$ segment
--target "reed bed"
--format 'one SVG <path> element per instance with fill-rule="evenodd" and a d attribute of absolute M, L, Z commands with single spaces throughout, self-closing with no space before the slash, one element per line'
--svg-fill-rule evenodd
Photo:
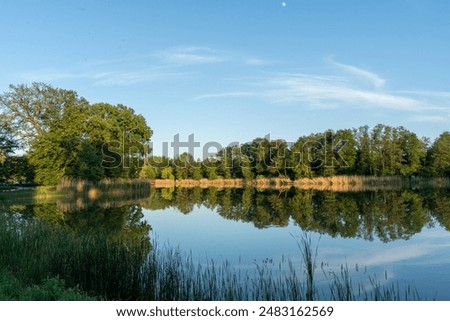
<path fill-rule="evenodd" d="M 194 188 L 196 187 L 205 188 L 213 187 L 222 189 L 227 188 L 240 188 L 251 187 L 262 190 L 267 189 L 276 189 L 280 190 L 294 188 L 302 190 L 312 190 L 342 192 L 377 191 L 396 191 L 406 189 L 445 188 L 450 188 L 450 178 L 403 177 L 397 176 L 357 176 L 344 175 L 338 176 L 307 178 L 292 180 L 288 178 L 257 178 L 253 180 L 233 179 L 218 179 L 214 180 L 204 179 L 198 180 L 188 179 L 179 181 L 177 180 L 168 180 L 156 179 L 151 181 L 153 188 L 169 188 L 173 187 Z"/>
<path fill-rule="evenodd" d="M 247 182 L 249 187 L 250 186 L 259 189 L 288 189 L 292 187 L 293 185 L 293 181 L 287 178 L 256 178 L 255 180 L 249 181 Z"/>
<path fill-rule="evenodd" d="M 167 179 L 155 179 L 151 180 L 151 183 L 154 188 L 170 188 L 175 187 L 175 180 Z"/>
<path fill-rule="evenodd" d="M 159 301 L 198 300 L 209 301 L 232 300 L 362 300 L 417 300 L 421 298 L 412 287 L 402 288 L 398 284 L 384 285 L 372 277 L 370 289 L 358 284 L 354 286 L 347 270 L 343 268 L 341 274 L 329 274 L 327 281 L 328 286 L 325 290 L 316 286 L 317 266 L 316 262 L 317 246 L 314 250 L 309 238 L 302 238 L 299 242 L 300 263 L 287 262 L 287 269 L 280 264 L 278 270 L 264 264 L 256 264 L 253 269 L 239 269 L 226 262 L 220 264 L 213 261 L 195 263 L 191 256 L 169 246 L 160 247 L 156 246 L 149 252 L 149 242 L 131 242 L 116 240 L 112 241 L 105 235 L 82 234 L 77 236 L 67 228 L 51 228 L 38 220 L 28 221 L 0 214 L 0 268 L 8 271 L 26 285 L 41 284 L 45 279 L 54 278 L 63 279 L 68 287 L 75 287 L 92 296 L 108 300 L 155 300 Z"/>
<path fill-rule="evenodd" d="M 293 184 L 296 189 L 308 189 L 322 191 L 345 192 L 368 191 L 395 190 L 401 190 L 409 187 L 409 179 L 400 177 L 392 176 L 387 177 L 379 176 L 333 176 L 327 177 L 306 178 L 295 180 Z"/>

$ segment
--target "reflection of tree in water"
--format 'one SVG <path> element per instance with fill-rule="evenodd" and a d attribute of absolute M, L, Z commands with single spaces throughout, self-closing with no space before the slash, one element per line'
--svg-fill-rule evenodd
<path fill-rule="evenodd" d="M 429 192 L 427 198 L 429 205 L 430 211 L 432 216 L 435 217 L 438 222 L 449 231 L 450 231 L 450 190 L 434 190 Z"/>
<path fill-rule="evenodd" d="M 371 206 L 371 210 L 367 213 L 375 222 L 376 227 L 375 232 L 380 239 L 385 242 L 397 239 L 408 239 L 413 235 L 420 232 L 421 230 L 430 220 L 427 209 L 423 207 L 424 199 L 420 195 L 410 191 L 405 191 L 401 192 L 384 192 L 378 193 Z"/>
<path fill-rule="evenodd" d="M 5 213 L 16 214 L 20 214 L 22 219 L 27 220 L 38 219 L 47 223 L 56 228 L 63 227 L 71 231 L 76 235 L 91 233 L 94 235 L 106 235 L 110 240 L 124 242 L 131 249 L 132 246 L 142 246 L 147 247 L 149 251 L 151 247 L 149 234 L 151 227 L 147 222 L 143 220 L 144 215 L 141 206 L 137 205 L 129 205 L 118 207 L 113 207 L 105 208 L 94 203 L 91 207 L 65 212 L 61 210 L 57 203 L 37 203 L 39 204 L 17 205 L 2 206 L 1 211 Z"/>
<path fill-rule="evenodd" d="M 143 214 L 142 207 L 137 205 L 130 205 L 116 208 L 103 208 L 94 206 L 90 208 L 72 212 L 65 213 L 65 225 L 68 226 L 77 233 L 90 233 L 107 235 L 109 239 L 119 241 L 125 243 L 130 249 L 135 247 L 140 249 L 143 244 L 149 252 L 151 246 L 149 233 L 152 227 L 145 221 L 143 221 Z"/>
<path fill-rule="evenodd" d="M 140 246 L 140 244 L 148 245 L 148 249 L 150 249 L 150 240 L 149 233 L 152 227 L 145 221 L 143 221 L 143 214 L 142 207 L 137 205 L 130 205 L 116 208 L 103 208 L 94 206 L 90 208 L 72 212 L 65 213 L 65 225 L 68 226 L 77 233 L 90 233 L 108 235 L 110 239 L 124 242 L 129 246 Z"/>
<path fill-rule="evenodd" d="M 173 196 L 170 201 L 163 195 L 164 191 L 158 190 L 152 191 L 151 198 L 144 207 L 153 209 L 173 207 L 185 214 L 192 212 L 195 206 L 202 205 L 215 211 L 224 218 L 246 222 L 251 222 L 258 228 L 263 228 L 271 226 L 287 226 L 291 219 L 304 230 L 326 233 L 333 237 L 341 237 L 360 238 L 371 240 L 378 238 L 384 242 L 388 242 L 396 239 L 407 239 L 419 232 L 431 219 L 425 200 L 425 195 L 412 191 L 393 191 L 371 192 L 337 193 L 326 191 L 298 190 L 269 190 L 257 191 L 251 188 L 241 189 L 221 189 L 213 188 L 205 189 L 196 188 L 192 189 L 176 189 L 172 191 Z M 447 209 L 447 212 L 440 209 L 440 213 L 449 213 L 450 198 L 435 197 L 440 200 L 444 199 L 448 202 L 440 207 Z M 438 220 L 446 222 L 450 221 L 448 214 L 440 214 Z M 435 208 L 439 208 L 439 202 L 434 200 Z"/>

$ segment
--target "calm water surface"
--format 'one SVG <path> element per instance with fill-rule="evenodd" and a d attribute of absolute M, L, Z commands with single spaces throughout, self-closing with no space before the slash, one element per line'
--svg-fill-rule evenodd
<path fill-rule="evenodd" d="M 80 199 L 73 200 L 43 201 L 31 204 L 19 199 L 0 200 L 0 210 L 47 221 L 51 224 L 62 224 L 80 232 L 93 229 L 136 239 L 148 236 L 151 243 L 160 247 L 167 244 L 191 255 L 194 261 L 204 263 L 212 260 L 218 263 L 226 261 L 239 268 L 254 271 L 257 266 L 266 266 L 280 272 L 287 271 L 288 261 L 301 266 L 302 262 L 298 241 L 304 236 L 310 237 L 313 247 L 317 249 L 317 266 L 316 279 L 319 284 L 327 284 L 326 279 L 332 273 L 340 273 L 342 265 L 347 267 L 355 284 L 360 283 L 370 287 L 369 277 L 375 277 L 378 281 L 388 284 L 397 283 L 401 286 L 413 285 L 423 299 L 450 300 L 450 190 L 360 192 L 344 193 L 291 190 L 282 191 L 274 190 L 257 191 L 253 189 L 196 189 L 153 189 L 150 194 L 138 199 L 103 199 L 91 202 Z"/>
<path fill-rule="evenodd" d="M 301 265 L 301 256 L 297 241 L 306 233 L 311 238 L 313 246 L 318 248 L 317 257 L 317 280 L 324 280 L 329 272 L 339 273 L 342 265 L 346 265 L 356 283 L 369 284 L 369 275 L 384 283 L 396 283 L 415 286 L 422 297 L 429 299 L 450 300 L 450 235 L 448 228 L 450 221 L 450 194 L 446 190 L 422 192 L 405 191 L 358 193 L 341 193 L 302 191 L 270 191 L 258 192 L 253 190 L 201 191 L 201 198 L 192 190 L 163 190 L 152 196 L 154 206 L 144 210 L 144 217 L 152 227 L 152 239 L 163 244 L 179 247 L 184 252 L 191 253 L 194 260 L 205 262 L 211 259 L 219 262 L 226 260 L 236 265 L 250 269 L 263 264 L 278 269 L 279 264 L 288 260 Z"/>

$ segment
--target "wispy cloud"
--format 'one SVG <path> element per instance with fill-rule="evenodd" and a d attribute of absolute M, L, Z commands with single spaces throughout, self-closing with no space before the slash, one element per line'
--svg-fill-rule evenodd
<path fill-rule="evenodd" d="M 257 66 L 267 65 L 269 62 L 267 60 L 256 58 L 249 58 L 245 59 L 244 63 L 248 65 L 252 65 Z"/>
<path fill-rule="evenodd" d="M 249 97 L 256 96 L 257 94 L 253 92 L 226 92 L 222 93 L 210 94 L 201 95 L 194 97 L 194 100 L 200 100 L 218 98 L 237 97 Z"/>
<path fill-rule="evenodd" d="M 117 60 L 111 59 L 98 62 L 88 68 L 84 65 L 76 66 L 72 69 L 60 70 L 51 69 L 30 71 L 17 76 L 27 82 L 38 81 L 50 82 L 81 79 L 89 82 L 93 85 L 109 87 L 118 86 L 128 86 L 141 83 L 163 80 L 174 81 L 173 86 L 177 86 L 176 81 L 191 74 L 192 68 L 198 66 L 200 71 L 203 65 L 226 62 L 239 68 L 236 74 L 227 73 L 227 78 L 220 78 L 220 75 L 215 75 L 215 83 L 221 83 L 223 90 L 206 90 L 193 98 L 194 100 L 221 99 L 237 99 L 248 97 L 265 101 L 274 105 L 291 105 L 309 109 L 336 109 L 345 111 L 359 109 L 382 111 L 387 115 L 391 111 L 404 113 L 404 120 L 412 122 L 442 123 L 450 121 L 450 92 L 418 90 L 391 90 L 383 78 L 374 72 L 326 58 L 328 71 L 323 73 L 281 72 L 268 71 L 285 67 L 270 62 L 270 69 L 257 67 L 269 63 L 263 59 L 236 53 L 228 53 L 206 46 L 184 46 L 155 52 L 145 55 L 135 55 Z M 202 73 L 197 80 L 199 89 L 208 87 L 210 73 Z M 246 75 L 242 77 L 243 64 L 248 66 Z"/>
<path fill-rule="evenodd" d="M 266 100 L 277 105 L 297 105 L 302 108 L 317 109 L 339 109 L 344 110 L 361 109 L 391 112 L 389 111 L 405 112 L 404 120 L 414 122 L 442 123 L 450 120 L 450 92 L 414 91 L 409 90 L 395 91 L 385 87 L 386 81 L 376 74 L 350 65 L 328 60 L 342 72 L 323 74 L 291 73 L 270 73 L 258 78 L 246 77 L 233 81 L 233 90 L 226 90 L 222 92 L 208 93 L 195 97 L 196 100 L 247 97 L 254 97 Z M 369 82 L 369 86 L 361 80 Z"/>
<path fill-rule="evenodd" d="M 144 82 L 182 76 L 188 74 L 184 66 L 218 63 L 226 61 L 229 59 L 224 53 L 210 47 L 202 46 L 184 46 L 145 54 L 131 55 L 127 57 L 113 58 L 106 58 L 99 60 L 93 60 L 89 62 L 84 62 L 72 69 L 61 70 L 49 69 L 37 70 L 25 72 L 18 74 L 18 78 L 22 79 L 28 82 L 39 81 L 49 82 L 74 79 L 83 79 L 92 80 L 94 85 L 105 86 L 126 86 Z"/>
<path fill-rule="evenodd" d="M 208 47 L 203 47 L 190 46 L 186 47 L 180 47 L 173 49 L 161 51 L 154 54 L 163 61 L 167 63 L 178 64 L 202 64 L 217 63 L 226 61 L 227 57 L 223 54 L 212 48 Z"/>
<path fill-rule="evenodd" d="M 19 74 L 19 78 L 23 79 L 27 82 L 41 81 L 46 82 L 51 82 L 63 80 L 84 79 L 92 81 L 93 85 L 100 86 L 126 86 L 145 82 L 184 76 L 186 73 L 167 71 L 156 69 L 147 69 L 149 70 L 137 71 L 110 71 L 88 72 L 61 72 L 44 70 L 40 71 L 36 71 Z"/>
<path fill-rule="evenodd" d="M 380 88 L 384 86 L 386 82 L 385 79 L 381 78 L 381 77 L 374 73 L 354 66 L 346 64 L 336 62 L 331 59 L 326 60 L 329 62 L 336 67 L 337 67 L 341 70 L 347 73 L 357 77 L 368 81 L 374 86 L 377 88 Z"/>
<path fill-rule="evenodd" d="M 117 72 L 101 73 L 90 76 L 95 80 L 94 85 L 105 86 L 127 86 L 131 85 L 145 82 L 150 81 L 154 81 L 163 79 L 179 77 L 186 74 L 174 72 L 157 72 L 149 70 L 150 71 L 128 72 Z"/>
<path fill-rule="evenodd" d="M 424 123 L 422 122 L 431 123 L 446 123 L 450 122 L 450 115 L 447 116 L 443 115 L 412 115 L 408 120 L 412 122 L 417 122 Z"/>
<path fill-rule="evenodd" d="M 267 91 L 266 96 L 275 102 L 280 103 L 287 103 L 308 102 L 311 107 L 322 108 L 326 107 L 331 108 L 353 107 L 364 108 L 370 108 L 374 107 L 386 109 L 390 109 L 408 111 L 422 111 L 439 108 L 436 106 L 429 106 L 416 99 L 406 96 L 386 92 L 363 89 L 353 84 L 347 79 L 341 77 L 331 76 L 321 76 L 306 74 L 279 74 L 267 79 Z"/>
<path fill-rule="evenodd" d="M 28 82 L 40 81 L 45 82 L 49 82 L 66 79 L 83 78 L 89 76 L 85 73 L 77 73 L 65 71 L 47 70 L 42 70 L 38 71 L 34 71 L 26 72 L 18 74 L 18 77 Z"/>

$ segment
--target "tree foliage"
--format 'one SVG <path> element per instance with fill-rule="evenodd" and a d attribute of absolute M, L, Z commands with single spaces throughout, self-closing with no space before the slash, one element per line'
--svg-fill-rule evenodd
<path fill-rule="evenodd" d="M 409 131 L 403 127 L 393 127 L 380 124 L 371 129 L 367 126 L 354 129 L 330 130 L 323 133 L 313 133 L 306 136 L 302 136 L 294 143 L 289 143 L 282 139 L 270 140 L 266 137 L 262 138 L 257 138 L 250 142 L 234 146 L 229 146 L 219 151 L 215 157 L 210 157 L 202 161 L 194 161 L 191 155 L 186 153 L 173 160 L 166 160 L 165 165 L 171 168 L 177 179 L 196 179 L 241 178 L 247 180 L 264 177 L 269 178 L 288 178 L 292 179 L 311 178 L 321 176 L 344 175 L 407 176 L 424 174 L 428 170 L 425 162 L 428 144 L 427 139 L 419 139 L 416 134 Z M 435 167 L 442 168 L 446 163 L 442 161 L 445 148 L 435 147 L 435 153 L 428 155 L 428 163 L 436 163 Z M 162 169 L 158 165 L 155 172 L 146 168 L 148 178 L 161 178 Z M 436 146 L 445 146 L 445 142 L 437 142 Z M 152 157 L 147 162 L 152 164 Z M 440 175 L 447 173 L 441 170 Z M 433 171 L 437 175 L 439 171 Z"/>
<path fill-rule="evenodd" d="M 0 115 L 0 164 L 3 164 L 6 160 L 7 156 L 16 148 L 18 147 L 18 143 L 16 139 L 14 138 L 11 130 L 7 123 L 5 123 L 4 124 L 2 115 Z"/>
<path fill-rule="evenodd" d="M 446 131 L 439 136 L 434 142 L 431 147 L 429 151 L 428 156 L 429 169 L 432 174 L 439 176 L 450 176 L 450 132 Z"/>
<path fill-rule="evenodd" d="M 142 115 L 135 114 L 134 110 L 123 105 L 113 105 L 105 103 L 91 104 L 84 98 L 80 98 L 76 92 L 57 88 L 41 83 L 34 83 L 30 86 L 24 85 L 10 86 L 8 91 L 0 96 L 1 119 L 2 123 L 9 124 L 10 132 L 16 137 L 20 139 L 22 148 L 26 148 L 28 152 L 28 158 L 35 171 L 35 179 L 38 184 L 54 185 L 67 178 L 83 179 L 95 181 L 105 177 L 119 178 L 133 178 L 139 176 L 142 161 L 150 149 L 149 142 L 152 132 Z M 0 143 L 8 142 L 0 136 Z"/>
<path fill-rule="evenodd" d="M 84 98 L 80 98 L 75 91 L 56 88 L 44 83 L 34 82 L 29 86 L 24 84 L 16 85 L 10 85 L 9 90 L 0 96 L 0 109 L 2 113 L 2 117 L 8 122 L 15 136 L 18 137 L 25 146 L 36 137 L 44 133 L 49 131 L 52 124 L 59 121 L 63 115 L 64 111 L 67 106 L 81 106 L 89 104 Z"/>

